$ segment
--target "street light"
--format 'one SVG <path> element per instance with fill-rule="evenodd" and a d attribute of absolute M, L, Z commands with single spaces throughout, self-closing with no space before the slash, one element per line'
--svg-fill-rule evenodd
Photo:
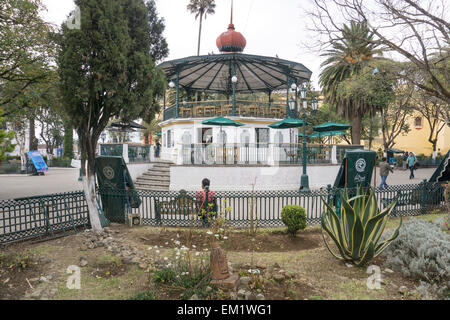
<path fill-rule="evenodd" d="M 308 108 L 308 102 L 306 96 L 307 90 L 304 85 L 300 90 L 300 94 L 302 101 L 302 108 L 299 108 L 298 112 L 300 117 L 300 112 L 303 123 L 302 149 L 302 160 L 303 172 L 301 177 L 301 181 L 300 190 L 303 191 L 309 191 L 309 178 L 306 171 L 307 163 L 307 157 L 306 152 L 307 148 L 306 143 L 306 126 L 308 118 L 306 111 Z M 318 101 L 314 97 L 311 101 L 312 117 L 316 116 L 318 106 Z"/>
<path fill-rule="evenodd" d="M 172 81 L 169 82 L 169 87 L 172 88 L 176 87 L 175 86 L 175 83 Z"/>
<path fill-rule="evenodd" d="M 232 115 L 235 116 L 236 114 L 236 85 L 238 81 L 238 79 L 236 75 L 233 75 L 231 79 L 233 92 L 233 98 L 232 111 Z"/>

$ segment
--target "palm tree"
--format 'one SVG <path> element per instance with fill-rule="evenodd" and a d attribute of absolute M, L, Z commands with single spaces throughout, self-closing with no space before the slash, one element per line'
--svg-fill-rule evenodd
<path fill-rule="evenodd" d="M 216 8 L 215 0 L 190 0 L 190 2 L 187 6 L 187 10 L 190 11 L 191 14 L 195 14 L 195 19 L 199 18 L 200 16 L 199 25 L 198 48 L 197 56 L 198 55 L 200 55 L 200 42 L 201 38 L 202 22 L 204 16 L 205 20 L 207 15 L 211 15 L 215 13 L 215 6 Z"/>
<path fill-rule="evenodd" d="M 352 125 L 352 144 L 360 144 L 361 136 L 362 119 L 365 114 L 373 109 L 373 106 L 362 99 L 358 99 L 353 95 L 346 95 L 345 92 L 344 82 L 355 76 L 357 77 L 362 68 L 370 61 L 374 59 L 374 55 L 383 53 L 381 49 L 378 49 L 378 45 L 373 44 L 373 35 L 369 30 L 366 23 L 352 21 L 349 26 L 343 25 L 342 37 L 332 43 L 332 48 L 322 55 L 328 57 L 322 64 L 321 67 L 325 67 L 321 73 L 319 78 L 319 82 L 326 100 L 337 109 L 338 114 L 350 120 Z"/>

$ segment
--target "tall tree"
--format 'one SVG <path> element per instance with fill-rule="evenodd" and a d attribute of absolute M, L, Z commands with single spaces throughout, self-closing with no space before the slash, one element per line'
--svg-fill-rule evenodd
<path fill-rule="evenodd" d="M 99 137 L 112 117 L 117 117 L 126 121 L 136 119 L 143 109 L 147 108 L 154 95 L 158 93 L 155 89 L 155 64 L 150 54 L 150 31 L 148 11 L 143 0 L 75 0 L 76 5 L 81 9 L 81 29 L 70 29 L 63 25 L 59 41 L 60 47 L 58 62 L 64 108 L 78 134 L 81 158 L 83 185 L 90 214 L 91 225 L 94 230 L 100 230 L 101 226 L 95 199 L 95 183 L 94 179 L 95 151 Z"/>
<path fill-rule="evenodd" d="M 73 146 L 74 142 L 73 135 L 73 125 L 67 120 L 65 120 L 64 125 L 64 131 L 63 152 L 63 157 L 65 158 L 72 159 L 74 156 L 74 151 Z"/>
<path fill-rule="evenodd" d="M 369 103 L 365 100 L 360 99 L 357 95 L 349 93 L 343 85 L 344 81 L 357 77 L 363 67 L 366 66 L 368 61 L 374 59 L 374 55 L 382 53 L 378 46 L 369 43 L 373 36 L 365 23 L 359 23 L 352 21 L 349 26 L 344 25 L 340 38 L 332 43 L 332 48 L 328 50 L 322 55 L 328 57 L 322 64 L 323 69 L 320 75 L 319 82 L 326 100 L 337 109 L 338 113 L 347 119 L 351 120 L 352 128 L 352 144 L 360 144 L 362 117 L 374 108 Z"/>
<path fill-rule="evenodd" d="M 444 128 L 447 124 L 443 115 L 444 112 L 448 112 L 450 106 L 441 100 L 433 96 L 427 95 L 420 92 L 414 96 L 414 101 L 416 104 L 415 110 L 421 115 L 425 118 L 429 126 L 429 134 L 428 141 L 432 144 L 433 152 L 432 156 L 435 158 L 436 154 L 437 143 L 439 138 L 440 133 Z"/>
<path fill-rule="evenodd" d="M 11 143 L 14 137 L 14 132 L 12 131 L 8 131 L 6 126 L 6 122 L 2 116 L 2 110 L 0 107 L 0 160 L 4 159 L 5 153 L 11 152 L 15 149 L 15 145 Z"/>
<path fill-rule="evenodd" d="M 166 39 L 162 36 L 165 29 L 165 22 L 164 18 L 160 18 L 157 11 L 155 1 L 153 0 L 147 0 L 146 5 L 148 11 L 150 31 L 150 53 L 156 63 L 167 57 L 169 53 L 168 45 Z"/>
<path fill-rule="evenodd" d="M 318 39 L 318 44 L 327 45 L 331 40 L 340 38 L 342 30 L 341 24 L 352 21 L 359 21 L 367 24 L 374 37 L 370 40 L 371 44 L 381 44 L 387 49 L 399 54 L 409 61 L 414 68 L 421 73 L 422 77 L 414 77 L 414 72 L 403 73 L 402 76 L 429 95 L 436 97 L 450 104 L 450 32 L 449 11 L 445 1 L 439 0 L 351 0 L 313 0 L 314 8 L 309 14 L 311 18 L 310 28 L 317 32 L 317 36 L 311 38 Z"/>
<path fill-rule="evenodd" d="M 5 105 L 21 94 L 29 86 L 46 78 L 55 48 L 53 43 L 50 38 L 51 26 L 43 21 L 40 17 L 40 13 L 44 8 L 41 0 L 0 0 L 0 106 Z M 11 87 L 10 82 L 18 84 Z"/>
<path fill-rule="evenodd" d="M 203 16 L 206 20 L 207 15 L 211 15 L 215 14 L 215 9 L 216 5 L 214 0 L 190 0 L 190 2 L 187 6 L 187 9 L 190 13 L 195 15 L 195 17 L 196 21 L 199 17 L 199 27 L 198 44 L 198 48 L 197 55 L 200 55 L 200 50 L 201 36 L 202 26 Z"/>

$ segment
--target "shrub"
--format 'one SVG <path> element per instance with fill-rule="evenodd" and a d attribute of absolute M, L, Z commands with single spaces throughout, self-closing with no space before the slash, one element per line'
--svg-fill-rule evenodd
<path fill-rule="evenodd" d="M 383 254 L 386 258 L 385 265 L 393 270 L 399 271 L 405 276 L 420 280 L 420 284 L 417 288 L 424 298 L 432 298 L 432 296 L 448 297 L 450 285 L 450 235 L 442 231 L 440 225 L 417 219 L 412 219 L 404 224 L 401 234 Z"/>
<path fill-rule="evenodd" d="M 322 214 L 321 221 L 323 239 L 328 250 L 337 258 L 344 261 L 353 263 L 358 266 L 362 266 L 366 264 L 381 253 L 399 234 L 399 229 L 401 225 L 401 220 L 398 227 L 390 238 L 378 244 L 378 242 L 383 232 L 388 219 L 388 215 L 392 212 L 396 202 L 392 202 L 389 206 L 380 212 L 378 205 L 377 199 L 373 190 L 367 192 L 359 188 L 355 197 L 349 199 L 347 190 L 342 194 L 341 201 L 340 217 L 335 211 L 333 207 L 323 200 L 326 206 L 326 211 Z M 336 244 L 339 253 L 332 252 L 324 236 L 324 230 Z"/>
<path fill-rule="evenodd" d="M 282 221 L 287 227 L 287 232 L 294 236 L 298 230 L 303 230 L 306 226 L 306 216 L 305 209 L 298 205 L 288 205 L 283 208 L 281 213 Z"/>
<path fill-rule="evenodd" d="M 149 291 L 142 291 L 144 292 L 140 292 L 131 297 L 130 300 L 156 300 L 156 297 L 154 293 Z"/>

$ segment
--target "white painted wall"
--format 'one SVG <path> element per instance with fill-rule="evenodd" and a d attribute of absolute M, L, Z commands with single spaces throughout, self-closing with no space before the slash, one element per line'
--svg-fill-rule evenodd
<path fill-rule="evenodd" d="M 151 163 L 146 163 L 144 164 L 127 164 L 127 167 L 131 177 L 133 181 L 136 181 L 137 177 L 141 176 L 144 173 L 149 169 L 153 167 L 153 164 Z"/>
<path fill-rule="evenodd" d="M 300 177 L 302 173 L 302 166 L 268 167 L 213 167 L 171 166 L 170 190 L 177 191 L 184 189 L 190 191 L 200 190 L 201 186 L 201 182 L 203 178 L 208 178 L 211 182 L 211 189 L 216 190 L 229 190 L 227 191 L 239 190 L 243 191 L 252 189 L 251 185 L 256 179 L 255 190 L 298 190 L 300 186 Z M 333 184 L 339 169 L 338 165 L 330 166 L 311 166 L 307 167 L 307 172 L 311 189 L 317 189 L 321 187 L 325 187 L 329 184 Z"/>

